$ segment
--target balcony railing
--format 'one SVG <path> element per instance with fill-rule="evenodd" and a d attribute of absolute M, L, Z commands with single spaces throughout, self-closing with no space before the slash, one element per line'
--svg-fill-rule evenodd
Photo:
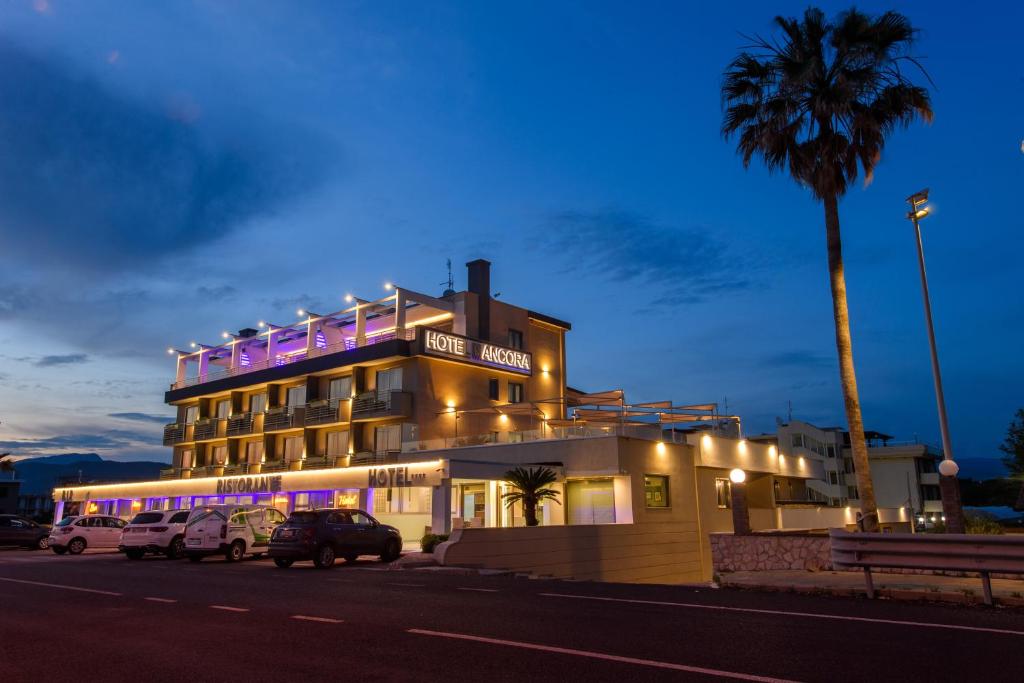
<path fill-rule="evenodd" d="M 234 415 L 228 418 L 227 427 L 227 436 L 239 436 L 252 434 L 254 430 L 255 415 L 251 412 L 247 412 Z"/>
<path fill-rule="evenodd" d="M 163 438 L 163 446 L 170 446 L 190 441 L 188 432 L 191 425 L 183 423 L 165 424 Z"/>
<path fill-rule="evenodd" d="M 342 341 L 322 348 L 316 347 L 312 349 L 253 362 L 248 365 L 226 368 L 189 378 L 170 384 L 171 391 L 197 385 L 216 380 L 294 363 L 310 358 L 342 352 L 353 349 L 358 347 L 353 338 Z M 413 327 L 399 332 L 392 331 L 376 334 L 367 334 L 364 346 L 368 346 L 395 339 L 414 340 L 417 328 Z"/>
<path fill-rule="evenodd" d="M 351 421 L 365 421 L 410 416 L 412 408 L 412 396 L 409 392 L 395 391 L 385 393 L 367 392 L 357 396 L 352 400 Z"/>
<path fill-rule="evenodd" d="M 194 426 L 194 435 L 193 439 L 196 441 L 210 440 L 224 437 L 226 434 L 225 430 L 227 418 L 205 418 L 196 422 Z"/>
<path fill-rule="evenodd" d="M 296 428 L 300 428 L 304 426 L 304 421 L 305 407 L 286 407 L 271 409 L 266 412 L 264 418 L 264 432 L 269 432 L 286 430 Z"/>
<path fill-rule="evenodd" d="M 345 422 L 349 420 L 349 412 L 350 400 L 334 399 L 311 402 L 306 405 L 305 416 L 305 425 L 310 426 L 317 426 Z"/>

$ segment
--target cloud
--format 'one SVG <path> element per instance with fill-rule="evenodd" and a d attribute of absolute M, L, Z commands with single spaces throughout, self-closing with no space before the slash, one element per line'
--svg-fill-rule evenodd
<path fill-rule="evenodd" d="M 0 440 L 0 449 L 20 450 L 19 455 L 69 449 L 82 450 L 108 450 L 128 447 L 134 444 L 144 444 L 155 445 L 156 438 L 151 434 L 121 430 L 111 430 L 98 434 L 69 434 L 38 438 Z"/>
<path fill-rule="evenodd" d="M 165 424 L 173 420 L 173 417 L 135 412 L 123 412 L 119 413 L 110 413 L 108 416 L 113 418 L 150 423 L 161 424 Z"/>
<path fill-rule="evenodd" d="M 320 185 L 333 171 L 334 145 L 286 122 L 263 123 L 246 111 L 235 112 L 233 131 L 203 130 L 193 118 L 123 96 L 68 65 L 30 53 L 0 36 L 0 200 L 0 239 L 6 251 L 56 265 L 95 269 L 150 267 L 155 259 L 215 240 L 255 217 L 271 214 L 286 202 Z M 0 313 L 25 306 L 30 293 L 18 290 L 0 296 Z"/>
<path fill-rule="evenodd" d="M 87 355 L 82 353 L 74 353 L 76 354 L 54 355 L 48 355 L 40 357 L 32 362 L 34 366 L 41 367 L 47 367 L 86 363 L 89 359 Z"/>
<path fill-rule="evenodd" d="M 735 254 L 705 229 L 685 229 L 660 225 L 639 214 L 616 210 L 597 211 L 564 211 L 553 214 L 536 236 L 541 248 L 561 259 L 567 272 L 596 273 L 612 282 L 627 284 L 631 287 L 650 285 L 651 303 L 669 305 L 703 302 L 718 293 L 746 289 L 751 285 Z"/>

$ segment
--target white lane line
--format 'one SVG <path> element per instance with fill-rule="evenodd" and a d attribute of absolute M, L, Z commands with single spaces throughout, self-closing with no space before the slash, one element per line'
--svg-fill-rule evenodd
<path fill-rule="evenodd" d="M 407 629 L 408 633 L 471 641 L 504 646 L 591 658 L 622 663 L 674 670 L 762 683 L 793 683 L 785 679 L 781 679 L 674 663 L 615 655 L 597 652 L 523 642 L 498 639 L 463 634 L 417 629 Z"/>
<path fill-rule="evenodd" d="M 74 591 L 111 596 L 121 596 L 122 593 L 58 584 L 49 583 L 0 577 L 0 581 L 55 588 Z"/>
<path fill-rule="evenodd" d="M 175 599 L 171 599 L 156 597 L 145 597 L 144 599 L 148 601 L 171 604 L 169 603 L 175 603 L 178 601 Z"/>
<path fill-rule="evenodd" d="M 300 615 L 292 615 L 291 618 L 297 620 L 316 622 L 329 623 L 336 624 L 343 623 L 343 620 L 323 617 Z"/>
<path fill-rule="evenodd" d="M 386 585 L 405 587 L 424 587 L 426 584 L 408 583 L 389 583 Z"/>
<path fill-rule="evenodd" d="M 541 596 L 650 605 L 658 605 L 698 609 L 775 615 L 885 624 L 981 632 L 1020 636 L 1024 636 L 1024 631 L 962 625 L 921 622 L 841 615 L 798 612 L 689 603 L 590 596 L 554 593 L 540 593 Z"/>
<path fill-rule="evenodd" d="M 249 608 L 243 608 L 227 606 L 217 605 L 210 605 L 209 607 L 212 609 L 234 612 L 246 612 L 250 611 Z"/>
<path fill-rule="evenodd" d="M 456 587 L 457 590 L 467 591 L 482 592 L 499 592 L 499 589 L 480 588 L 466 587 Z"/>

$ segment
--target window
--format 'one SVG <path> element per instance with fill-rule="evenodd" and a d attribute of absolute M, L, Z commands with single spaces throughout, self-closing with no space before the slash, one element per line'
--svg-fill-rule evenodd
<path fill-rule="evenodd" d="M 352 524 L 351 518 L 349 513 L 339 512 L 329 514 L 326 520 L 327 524 L 338 525 L 342 524 L 347 525 Z"/>
<path fill-rule="evenodd" d="M 290 437 L 284 439 L 284 447 L 285 461 L 289 462 L 301 459 L 303 451 L 303 437 Z"/>
<path fill-rule="evenodd" d="M 246 443 L 245 450 L 246 463 L 251 464 L 258 464 L 263 461 L 264 449 L 264 443 L 261 441 L 254 441 Z"/>
<path fill-rule="evenodd" d="M 379 400 L 388 400 L 392 391 L 401 391 L 402 387 L 402 367 L 398 367 L 376 372 L 376 392 Z"/>
<path fill-rule="evenodd" d="M 334 400 L 339 400 L 351 398 L 351 386 L 352 380 L 351 376 L 331 379 L 329 386 L 329 391 L 328 398 Z"/>
<path fill-rule="evenodd" d="M 189 514 L 188 510 L 174 514 L 168 521 L 168 523 L 173 524 L 184 524 L 187 520 Z"/>
<path fill-rule="evenodd" d="M 499 385 L 499 380 L 496 378 L 490 378 L 488 386 L 488 395 L 490 400 L 496 401 L 500 400 Z"/>
<path fill-rule="evenodd" d="M 804 435 L 799 433 L 797 433 L 792 435 L 791 440 L 792 445 L 794 448 L 803 447 L 805 446 Z"/>
<path fill-rule="evenodd" d="M 219 419 L 223 419 L 228 417 L 230 412 L 230 400 L 221 400 L 216 403 L 216 417 Z"/>
<path fill-rule="evenodd" d="M 829 485 L 838 485 L 838 473 L 834 471 L 829 471 L 828 475 L 829 477 Z"/>
<path fill-rule="evenodd" d="M 306 404 L 306 385 L 301 385 L 299 386 L 291 387 L 287 389 L 287 406 L 292 407 Z"/>
<path fill-rule="evenodd" d="M 855 468 L 853 463 L 853 459 L 847 456 L 844 460 L 844 472 L 848 474 L 855 472 Z"/>
<path fill-rule="evenodd" d="M 368 516 L 361 512 L 351 512 L 352 523 L 359 525 L 371 526 L 372 522 Z"/>
<path fill-rule="evenodd" d="M 226 465 L 228 453 L 228 446 L 217 446 L 213 448 L 213 463 L 217 466 L 221 466 Z"/>
<path fill-rule="evenodd" d="M 508 333 L 508 346 L 513 349 L 520 350 L 523 348 L 523 334 L 521 331 L 509 328 Z"/>
<path fill-rule="evenodd" d="M 286 521 L 285 515 L 276 509 L 272 508 L 266 508 L 264 511 L 264 518 L 266 522 L 274 524 L 280 524 Z"/>
<path fill-rule="evenodd" d="M 508 382 L 508 403 L 521 403 L 524 399 L 524 385 L 521 383 Z"/>
<path fill-rule="evenodd" d="M 665 508 L 669 507 L 669 477 L 661 475 L 644 475 L 646 506 L 650 508 Z"/>
<path fill-rule="evenodd" d="M 249 410 L 254 413 L 260 413 L 265 411 L 267 406 L 267 393 L 261 393 L 259 394 L 255 394 L 250 397 L 250 401 Z"/>
<path fill-rule="evenodd" d="M 185 424 L 191 424 L 195 423 L 198 417 L 198 405 L 190 405 L 185 410 Z"/>
<path fill-rule="evenodd" d="M 615 506 L 613 484 L 611 479 L 601 480 L 573 481 L 566 482 L 567 519 L 569 524 L 602 524 L 615 522 Z"/>
<path fill-rule="evenodd" d="M 726 478 L 716 478 L 715 483 L 717 503 L 718 508 L 723 509 L 731 508 L 731 481 Z"/>
<path fill-rule="evenodd" d="M 523 432 L 519 431 L 509 431 L 508 434 L 508 443 L 519 443 L 523 442 L 524 438 Z"/>
<path fill-rule="evenodd" d="M 374 432 L 375 442 L 375 454 L 382 455 L 390 451 L 401 451 L 401 425 L 391 425 L 376 427 Z"/>
<path fill-rule="evenodd" d="M 103 518 L 104 525 L 108 528 L 113 528 L 120 529 L 124 528 L 128 524 L 123 520 L 111 517 Z"/>
<path fill-rule="evenodd" d="M 349 440 L 349 431 L 337 431 L 327 433 L 326 455 L 331 456 L 342 456 L 348 454 Z"/>
<path fill-rule="evenodd" d="M 833 458 L 837 457 L 837 451 L 835 445 L 827 445 L 827 457 Z"/>
<path fill-rule="evenodd" d="M 859 500 L 859 494 L 858 490 L 856 486 L 847 486 L 848 499 Z"/>

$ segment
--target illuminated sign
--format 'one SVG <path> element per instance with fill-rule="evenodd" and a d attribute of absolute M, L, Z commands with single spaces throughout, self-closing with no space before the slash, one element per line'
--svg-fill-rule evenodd
<path fill-rule="evenodd" d="M 216 494 L 244 493 L 273 493 L 282 491 L 282 478 L 279 474 L 275 476 L 263 476 L 230 478 L 218 479 L 216 483 Z"/>
<path fill-rule="evenodd" d="M 424 329 L 423 346 L 425 353 L 453 358 L 472 363 L 501 369 L 512 372 L 528 375 L 532 375 L 532 357 L 529 352 L 503 347 L 432 329 Z"/>
<path fill-rule="evenodd" d="M 421 486 L 426 484 L 426 473 L 410 473 L 408 466 L 397 466 L 399 467 L 373 468 L 368 471 L 368 488 L 383 488 Z"/>

